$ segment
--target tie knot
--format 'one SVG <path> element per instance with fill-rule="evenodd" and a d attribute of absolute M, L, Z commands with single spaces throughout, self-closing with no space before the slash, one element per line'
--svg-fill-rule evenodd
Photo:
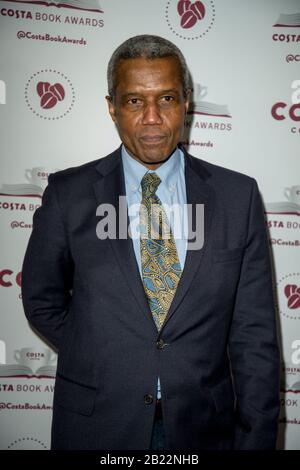
<path fill-rule="evenodd" d="M 142 179 L 141 184 L 143 196 L 148 197 L 154 195 L 161 181 L 160 177 L 155 173 L 148 173 L 150 172 L 146 173 Z"/>

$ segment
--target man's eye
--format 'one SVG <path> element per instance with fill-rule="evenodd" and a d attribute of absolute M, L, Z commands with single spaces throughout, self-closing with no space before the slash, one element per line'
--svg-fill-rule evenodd
<path fill-rule="evenodd" d="M 128 100 L 128 103 L 131 104 L 139 104 L 140 102 L 141 101 L 137 98 L 132 98 Z"/>
<path fill-rule="evenodd" d="M 164 96 L 162 97 L 163 101 L 170 102 L 174 100 L 174 97 L 169 95 Z"/>

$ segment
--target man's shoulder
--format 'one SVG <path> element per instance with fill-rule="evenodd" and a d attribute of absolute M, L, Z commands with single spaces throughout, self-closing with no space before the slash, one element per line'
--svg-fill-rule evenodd
<path fill-rule="evenodd" d="M 208 183 L 213 185 L 221 183 L 228 185 L 234 184 L 252 186 L 255 180 L 253 177 L 241 172 L 219 165 L 209 162 L 206 160 L 188 154 L 189 161 L 192 167 L 198 174 L 202 175 Z"/>
<path fill-rule="evenodd" d="M 64 184 L 82 184 L 86 181 L 98 178 L 100 174 L 95 170 L 100 169 L 98 170 L 104 169 L 112 165 L 118 158 L 119 148 L 108 155 L 85 163 L 83 164 L 71 167 L 58 171 L 49 175 L 49 183 Z"/>

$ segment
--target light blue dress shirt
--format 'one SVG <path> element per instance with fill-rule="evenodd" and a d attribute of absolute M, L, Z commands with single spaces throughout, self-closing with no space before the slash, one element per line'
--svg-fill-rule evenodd
<path fill-rule="evenodd" d="M 154 172 L 160 177 L 161 181 L 156 192 L 164 207 L 167 214 L 174 238 L 182 271 L 185 261 L 187 246 L 187 221 L 186 198 L 186 192 L 184 168 L 184 155 L 181 149 L 177 148 L 166 162 L 161 165 L 155 170 L 151 170 L 130 156 L 123 144 L 122 149 L 122 159 L 124 171 L 127 204 L 130 224 L 132 228 L 132 238 L 135 255 L 141 276 L 141 260 L 139 230 L 139 208 L 142 198 L 141 180 L 147 172 Z M 157 398 L 161 398 L 160 381 L 158 377 Z"/>

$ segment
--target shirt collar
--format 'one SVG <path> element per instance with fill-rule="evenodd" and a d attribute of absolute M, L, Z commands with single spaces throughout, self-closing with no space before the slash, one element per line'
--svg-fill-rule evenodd
<path fill-rule="evenodd" d="M 122 145 L 122 158 L 126 181 L 131 191 L 135 192 L 141 189 L 140 184 L 143 177 L 147 172 L 154 172 L 161 178 L 161 184 L 165 185 L 171 192 L 175 189 L 179 174 L 181 152 L 178 146 L 168 160 L 155 170 L 149 170 L 142 164 L 130 156 L 124 145 Z"/>

